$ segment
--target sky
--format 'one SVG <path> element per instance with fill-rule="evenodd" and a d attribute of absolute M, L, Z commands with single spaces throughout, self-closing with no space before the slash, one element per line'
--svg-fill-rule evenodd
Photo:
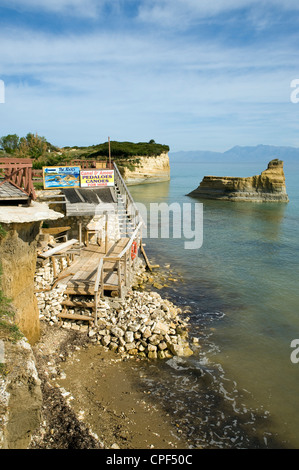
<path fill-rule="evenodd" d="M 270 145 L 299 147 L 299 72 L 299 2 L 295 0 L 0 0 L 0 136 L 16 134 L 21 137 L 30 132 L 37 133 L 58 147 L 94 145 L 108 140 L 146 142 L 153 139 L 158 143 L 169 145 L 171 151 L 205 150 L 224 151 L 236 145 Z"/>

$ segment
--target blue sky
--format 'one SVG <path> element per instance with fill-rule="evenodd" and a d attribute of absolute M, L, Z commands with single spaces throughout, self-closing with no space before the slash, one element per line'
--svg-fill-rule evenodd
<path fill-rule="evenodd" d="M 5 83 L 5 103 L 0 103 L 0 135 L 15 133 L 22 137 L 29 132 L 36 132 L 55 145 L 90 145 L 106 141 L 109 135 L 112 140 L 147 141 L 151 139 L 170 146 L 171 151 L 204 149 L 209 150 L 224 151 L 235 145 L 250 145 L 267 144 L 299 147 L 299 105 L 291 102 L 291 81 L 299 77 L 299 3 L 293 0 L 39 0 L 0 0 L 0 79 Z"/>

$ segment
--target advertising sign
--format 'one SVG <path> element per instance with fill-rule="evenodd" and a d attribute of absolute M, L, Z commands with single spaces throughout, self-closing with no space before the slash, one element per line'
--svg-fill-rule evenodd
<path fill-rule="evenodd" d="M 114 170 L 82 170 L 80 173 L 80 181 L 81 187 L 89 187 L 110 186 L 114 186 Z"/>
<path fill-rule="evenodd" d="M 73 167 L 43 167 L 43 177 L 44 189 L 59 188 L 72 188 L 80 186 L 80 167 Z"/>

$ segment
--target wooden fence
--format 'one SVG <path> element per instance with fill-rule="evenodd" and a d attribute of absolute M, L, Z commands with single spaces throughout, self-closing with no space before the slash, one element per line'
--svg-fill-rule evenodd
<path fill-rule="evenodd" d="M 31 199 L 35 200 L 36 196 L 33 184 L 32 177 L 32 159 L 8 158 L 0 158 L 0 173 L 1 179 L 0 185 L 7 181 L 13 185 L 27 194 Z"/>

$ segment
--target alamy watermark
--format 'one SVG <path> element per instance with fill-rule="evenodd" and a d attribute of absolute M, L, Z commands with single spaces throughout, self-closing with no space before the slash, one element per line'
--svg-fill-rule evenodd
<path fill-rule="evenodd" d="M 293 364 L 295 364 L 299 363 L 299 339 L 293 339 L 291 342 L 290 347 L 293 348 L 293 351 L 291 352 L 290 359 Z"/>
<path fill-rule="evenodd" d="M 291 92 L 290 99 L 292 103 L 297 104 L 299 101 L 299 79 L 293 79 L 290 84 L 291 88 L 293 88 L 295 89 Z"/>
<path fill-rule="evenodd" d="M 5 85 L 3 80 L 0 80 L 0 104 L 3 103 L 5 103 Z"/>
<path fill-rule="evenodd" d="M 182 203 L 174 202 L 170 204 L 164 203 L 151 203 L 147 205 L 138 202 L 134 203 L 123 194 L 122 203 L 116 203 L 110 206 L 111 210 L 114 214 L 123 214 L 121 222 L 121 230 L 125 233 L 131 234 L 141 221 L 143 221 L 142 230 L 142 239 L 146 238 L 157 239 L 161 238 L 168 239 L 182 239 L 184 242 L 184 249 L 200 249 L 203 243 L 203 203 Z M 95 216 L 100 216 L 104 213 L 100 203 L 95 212 Z"/>
<path fill-rule="evenodd" d="M 187 203 L 180 204 L 175 202 L 171 204 L 163 203 L 150 203 L 148 207 L 141 203 L 135 203 L 144 221 L 149 221 L 143 231 L 143 238 L 162 238 L 185 239 L 184 244 L 184 249 L 199 249 L 203 243 L 203 203 L 197 203 L 193 204 Z"/>

